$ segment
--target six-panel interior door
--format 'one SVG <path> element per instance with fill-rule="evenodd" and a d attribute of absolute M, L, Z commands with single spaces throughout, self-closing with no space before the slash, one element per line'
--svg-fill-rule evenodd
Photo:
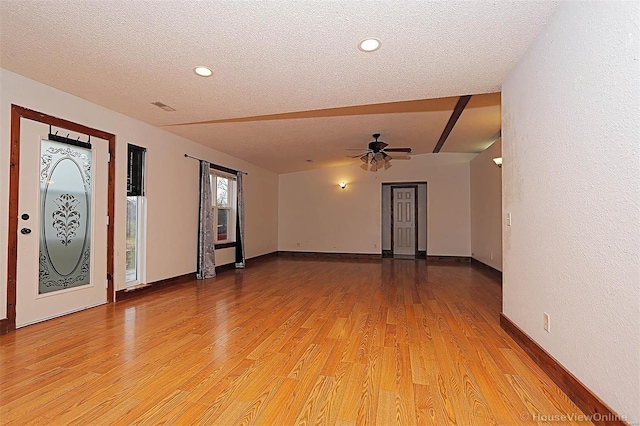
<path fill-rule="evenodd" d="M 394 255 L 416 255 L 415 225 L 415 188 L 393 188 L 393 221 L 394 225 L 393 252 Z"/>
<path fill-rule="evenodd" d="M 108 141 L 95 138 L 91 138 L 91 149 L 48 140 L 49 127 L 45 124 L 21 118 L 20 151 L 19 203 L 16 291 L 16 326 L 20 327 L 79 310 L 106 303 L 107 299 L 106 279 L 107 275 L 107 233 Z M 87 141 L 87 135 L 70 134 L 69 138 Z"/>

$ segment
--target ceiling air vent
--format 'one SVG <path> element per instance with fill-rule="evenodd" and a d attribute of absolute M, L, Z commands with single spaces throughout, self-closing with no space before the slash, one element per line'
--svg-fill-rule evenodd
<path fill-rule="evenodd" d="M 157 101 L 158 102 L 152 102 L 151 104 L 156 106 L 164 110 L 169 112 L 176 111 L 175 109 L 161 102 Z"/>

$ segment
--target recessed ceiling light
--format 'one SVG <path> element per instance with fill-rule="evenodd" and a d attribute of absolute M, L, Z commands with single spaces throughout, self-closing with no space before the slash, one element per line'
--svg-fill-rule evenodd
<path fill-rule="evenodd" d="M 197 66 L 199 67 L 194 68 L 194 72 L 198 75 L 204 77 L 208 77 L 212 75 L 213 73 L 213 71 L 207 67 L 201 66 Z"/>
<path fill-rule="evenodd" d="M 372 52 L 379 49 L 381 44 L 380 40 L 379 40 L 375 38 L 367 38 L 360 42 L 359 47 L 360 50 L 364 52 Z"/>

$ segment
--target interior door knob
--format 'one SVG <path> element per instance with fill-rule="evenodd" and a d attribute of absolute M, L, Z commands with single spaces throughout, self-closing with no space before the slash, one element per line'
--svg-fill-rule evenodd
<path fill-rule="evenodd" d="M 31 229 L 27 228 L 23 228 L 19 231 L 23 234 L 26 235 L 31 233 Z"/>
<path fill-rule="evenodd" d="M 21 217 L 24 220 L 28 220 L 30 216 L 29 215 L 25 213 L 26 214 L 22 214 Z"/>

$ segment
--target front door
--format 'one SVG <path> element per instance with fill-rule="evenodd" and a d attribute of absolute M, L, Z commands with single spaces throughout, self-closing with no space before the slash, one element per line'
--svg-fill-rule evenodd
<path fill-rule="evenodd" d="M 415 196 L 416 192 L 415 188 L 397 188 L 393 187 L 393 255 L 407 255 L 416 256 L 416 237 Z"/>
<path fill-rule="evenodd" d="M 68 144 L 69 140 L 88 141 L 87 135 L 72 133 L 63 129 L 58 130 L 68 138 L 63 142 L 49 139 L 49 125 L 22 118 L 20 129 L 20 161 L 16 279 L 16 326 L 20 327 L 90 307 L 107 303 L 107 231 L 108 141 L 92 137 L 89 144 Z"/>

